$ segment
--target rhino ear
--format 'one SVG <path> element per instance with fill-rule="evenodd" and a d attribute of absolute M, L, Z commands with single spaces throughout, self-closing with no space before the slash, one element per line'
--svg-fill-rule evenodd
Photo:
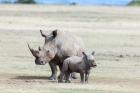
<path fill-rule="evenodd" d="M 95 51 L 94 51 L 90 54 L 95 55 Z"/>
<path fill-rule="evenodd" d="M 87 56 L 85 52 L 83 52 L 81 53 L 85 56 Z"/>
<path fill-rule="evenodd" d="M 28 43 L 27 42 L 28 46 L 28 47 L 30 51 L 34 57 L 38 57 L 39 51 L 35 50 L 30 47 Z"/>
<path fill-rule="evenodd" d="M 41 51 L 41 47 L 39 45 L 38 50 Z"/>
<path fill-rule="evenodd" d="M 47 37 L 42 31 L 41 29 L 40 32 L 42 36 L 43 37 Z"/>
<path fill-rule="evenodd" d="M 52 32 L 53 37 L 54 39 L 57 35 L 57 29 L 53 31 Z"/>

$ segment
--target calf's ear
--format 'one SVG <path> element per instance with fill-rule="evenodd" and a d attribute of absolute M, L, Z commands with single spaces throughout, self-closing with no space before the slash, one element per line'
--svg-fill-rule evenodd
<path fill-rule="evenodd" d="M 57 29 L 53 31 L 52 32 L 53 37 L 54 39 L 57 35 Z"/>
<path fill-rule="evenodd" d="M 86 53 L 84 52 L 81 53 L 85 56 L 86 56 Z"/>
<path fill-rule="evenodd" d="M 94 51 L 90 54 L 95 55 L 95 51 Z"/>

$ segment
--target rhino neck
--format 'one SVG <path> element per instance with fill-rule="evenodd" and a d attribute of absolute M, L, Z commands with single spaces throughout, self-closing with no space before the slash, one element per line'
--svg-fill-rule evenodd
<path fill-rule="evenodd" d="M 89 70 L 90 68 L 90 63 L 87 57 L 88 56 L 84 56 L 83 59 L 86 66 L 86 70 Z"/>
<path fill-rule="evenodd" d="M 55 56 L 50 62 L 53 62 L 57 64 L 61 63 L 61 62 L 60 58 L 56 55 Z"/>
<path fill-rule="evenodd" d="M 63 61 L 67 58 L 69 57 L 67 56 L 60 56 L 56 54 L 55 57 L 50 61 L 53 61 L 54 63 L 54 61 L 58 63 L 56 64 L 61 63 L 59 64 L 63 63 Z"/>
<path fill-rule="evenodd" d="M 62 56 L 60 57 L 59 58 L 61 62 L 62 64 L 64 60 L 70 56 Z"/>

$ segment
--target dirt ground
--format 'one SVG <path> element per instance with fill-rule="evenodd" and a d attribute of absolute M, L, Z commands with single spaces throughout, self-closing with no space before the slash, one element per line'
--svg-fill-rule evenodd
<path fill-rule="evenodd" d="M 0 68 L 0 93 L 140 93 L 140 30 L 140 7 L 114 7 L 84 6 L 60 6 L 38 5 L 0 5 Z M 88 52 L 95 50 L 96 56 L 97 68 L 92 69 L 89 80 L 89 84 L 79 84 L 80 78 L 76 80 L 72 80 L 72 84 L 66 84 L 64 83 L 60 84 L 55 81 L 47 80 L 51 73 L 49 66 L 47 64 L 43 66 L 38 66 L 34 64 L 34 58 L 29 51 L 27 45 L 27 41 L 33 47 L 37 49 L 39 46 L 43 46 L 44 40 L 41 36 L 39 31 L 41 28 L 47 34 L 50 30 L 57 29 L 67 31 L 82 38 L 84 42 Z"/>

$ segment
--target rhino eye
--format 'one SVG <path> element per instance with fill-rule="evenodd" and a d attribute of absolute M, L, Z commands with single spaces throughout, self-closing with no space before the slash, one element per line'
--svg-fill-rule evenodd
<path fill-rule="evenodd" d="M 47 54 L 48 53 L 51 51 L 47 50 Z"/>

